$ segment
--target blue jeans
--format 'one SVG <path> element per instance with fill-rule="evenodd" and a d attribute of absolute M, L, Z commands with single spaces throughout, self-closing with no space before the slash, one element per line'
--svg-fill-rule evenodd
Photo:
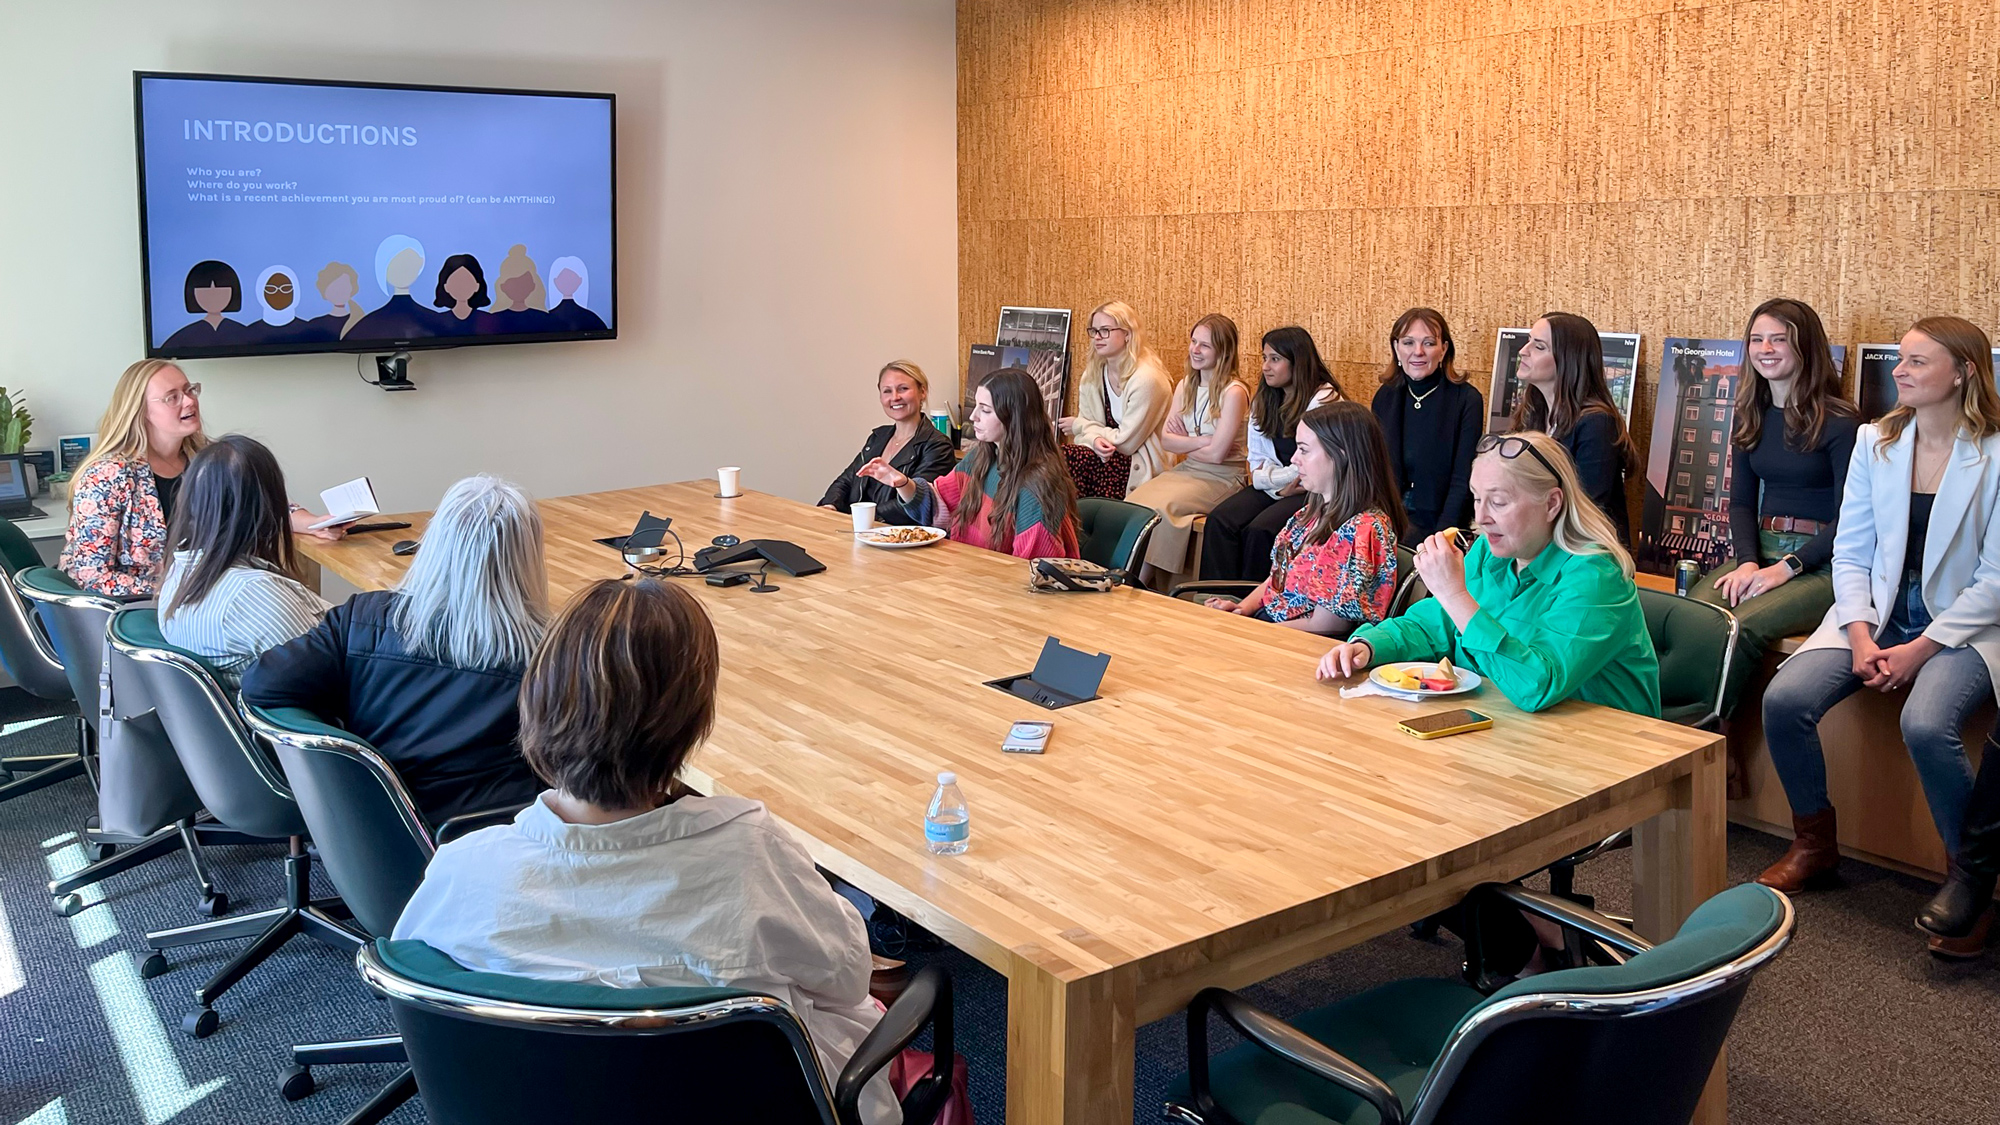
<path fill-rule="evenodd" d="M 1969 646 L 1942 650 L 1923 665 L 1908 690 L 1900 718 L 1902 737 L 1916 768 L 1936 827 L 1950 852 L 1957 850 L 1961 822 L 1974 779 L 1959 732 L 1968 714 L 1993 694 L 1990 673 L 1981 655 Z M 1770 753 L 1795 815 L 1810 815 L 1830 808 L 1824 761 L 1817 725 L 1826 712 L 1864 685 L 1852 672 L 1853 654 L 1847 647 L 1800 651 L 1782 666 L 1764 693 L 1764 725 Z M 1885 635 L 1883 642 L 1901 643 L 1898 638 Z"/>

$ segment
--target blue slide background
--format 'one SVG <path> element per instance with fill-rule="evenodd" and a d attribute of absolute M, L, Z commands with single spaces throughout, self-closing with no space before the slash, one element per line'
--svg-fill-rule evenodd
<path fill-rule="evenodd" d="M 333 260 L 353 265 L 361 279 L 360 304 L 372 311 L 388 300 L 375 274 L 376 249 L 386 236 L 412 236 L 424 246 L 426 267 L 409 292 L 427 308 L 433 303 L 439 266 L 452 254 L 471 253 L 481 262 L 496 309 L 503 301 L 493 287 L 509 247 L 524 243 L 555 305 L 549 265 L 561 256 L 576 256 L 589 270 L 587 306 L 613 328 L 611 104 L 605 99 L 340 87 L 145 77 L 141 82 L 153 347 L 199 316 L 184 311 L 184 284 L 189 267 L 208 258 L 229 263 L 249 291 L 265 267 L 282 264 L 299 272 L 297 317 L 319 317 L 331 309 L 313 285 L 319 270 Z M 183 139 L 184 118 L 414 127 L 416 146 Z M 356 196 L 554 196 L 555 203 L 238 202 L 254 183 L 256 194 Z M 195 179 L 244 187 L 197 190 L 222 196 L 223 202 L 190 202 Z M 254 292 L 245 292 L 242 309 L 227 318 L 248 323 L 262 315 Z M 215 176 L 189 176 L 190 168 L 212 169 Z"/>

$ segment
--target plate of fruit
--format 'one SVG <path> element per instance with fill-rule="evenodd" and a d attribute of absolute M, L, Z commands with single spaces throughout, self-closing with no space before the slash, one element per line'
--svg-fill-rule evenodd
<path fill-rule="evenodd" d="M 1436 662 L 1410 661 L 1384 664 L 1373 669 L 1369 677 L 1378 686 L 1399 694 L 1414 698 L 1442 697 L 1466 693 L 1477 689 L 1484 680 L 1479 674 L 1469 669 L 1454 667 L 1447 657 Z"/>

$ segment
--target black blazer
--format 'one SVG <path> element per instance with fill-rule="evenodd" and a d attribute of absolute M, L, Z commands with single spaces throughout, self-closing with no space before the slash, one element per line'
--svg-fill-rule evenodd
<path fill-rule="evenodd" d="M 878 481 L 858 475 L 858 470 L 871 460 L 882 455 L 894 433 L 894 424 L 874 428 L 859 453 L 841 475 L 834 480 L 819 503 L 847 514 L 853 502 L 874 502 L 877 506 L 877 519 L 880 523 L 907 525 L 915 522 L 905 511 L 896 491 Z M 950 472 L 957 458 L 949 440 L 926 420 L 922 420 L 912 438 L 891 461 L 891 466 L 915 480 L 931 481 Z"/>
<path fill-rule="evenodd" d="M 1377 390 L 1370 407 L 1383 430 L 1391 466 L 1400 492 L 1407 495 L 1409 506 L 1423 511 L 1438 511 L 1439 529 L 1453 526 L 1466 527 L 1472 523 L 1472 500 L 1469 487 L 1469 475 L 1475 448 L 1483 432 L 1485 407 L 1480 391 L 1468 383 L 1455 383 L 1447 380 L 1430 393 L 1436 396 L 1434 404 L 1427 396 L 1425 405 L 1441 411 L 1449 444 L 1420 462 L 1422 469 L 1413 480 L 1403 480 L 1403 421 L 1400 402 L 1411 382 L 1400 372 Z"/>
<path fill-rule="evenodd" d="M 300 707 L 344 727 L 376 747 L 394 767 L 433 827 L 454 815 L 531 801 L 543 788 L 518 750 L 518 696 L 523 667 L 472 672 L 408 654 L 389 615 L 400 595 L 392 591 L 361 592 L 332 610 L 310 632 L 265 653 L 246 671 L 241 685 L 244 702 L 257 707 Z"/>
<path fill-rule="evenodd" d="M 1617 440 L 1622 424 L 1618 416 L 1606 410 L 1586 410 L 1577 420 L 1568 434 L 1559 439 L 1575 463 L 1584 491 L 1611 519 L 1618 532 L 1620 541 L 1630 548 L 1632 541 L 1625 490 L 1626 468 Z"/>

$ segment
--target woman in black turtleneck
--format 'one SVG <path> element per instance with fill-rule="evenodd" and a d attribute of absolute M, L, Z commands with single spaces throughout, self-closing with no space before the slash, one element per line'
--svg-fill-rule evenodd
<path fill-rule="evenodd" d="M 1831 562 L 1838 513 L 1859 424 L 1854 407 L 1840 394 L 1840 376 L 1817 312 L 1802 302 L 1783 298 L 1766 301 L 1752 313 L 1747 328 L 1731 438 L 1730 527 L 1734 559 L 1705 574 L 1692 595 L 1733 610 L 1740 624 L 1737 645 L 1723 699 L 1723 717 L 1731 715 L 1742 685 L 1760 665 L 1764 649 L 1785 636 L 1812 631 L 1834 602 Z"/>
<path fill-rule="evenodd" d="M 1391 363 L 1372 402 L 1372 412 L 1382 427 L 1397 487 L 1409 519 L 1411 544 L 1449 526 L 1468 526 L 1473 522 L 1469 477 L 1475 446 L 1481 435 L 1484 405 L 1480 391 L 1467 383 L 1454 367 L 1455 345 L 1443 314 L 1428 308 L 1412 308 L 1399 317 L 1390 332 Z"/>

